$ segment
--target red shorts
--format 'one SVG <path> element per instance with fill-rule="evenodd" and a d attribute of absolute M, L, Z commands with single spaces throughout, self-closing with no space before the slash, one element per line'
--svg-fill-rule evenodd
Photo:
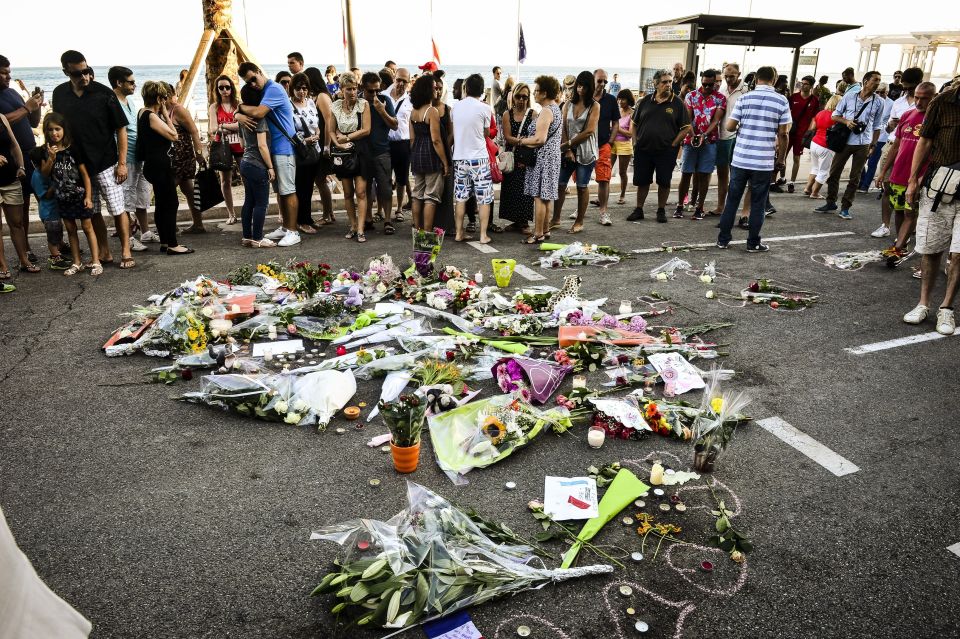
<path fill-rule="evenodd" d="M 597 182 L 610 182 L 612 174 L 611 149 L 611 145 L 608 143 L 599 147 L 598 158 L 595 167 L 595 177 Z"/>
<path fill-rule="evenodd" d="M 801 132 L 801 134 L 792 134 L 790 140 L 790 147 L 794 156 L 801 156 L 805 148 L 803 144 L 804 140 L 804 136 Z"/>

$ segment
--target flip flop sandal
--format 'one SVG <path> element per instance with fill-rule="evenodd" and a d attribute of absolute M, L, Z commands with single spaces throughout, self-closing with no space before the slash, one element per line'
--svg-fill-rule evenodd
<path fill-rule="evenodd" d="M 384 227 L 384 234 L 387 235 L 392 235 L 395 233 L 395 229 L 393 225 L 389 223 L 387 223 Z"/>
<path fill-rule="evenodd" d="M 19 270 L 21 272 L 34 273 L 41 273 L 41 267 L 31 263 L 26 265 L 20 265 Z"/>
<path fill-rule="evenodd" d="M 11 274 L 9 270 L 2 270 L 4 271 L 0 271 L 0 280 L 7 280 L 11 279 Z"/>
<path fill-rule="evenodd" d="M 103 266 L 100 264 L 93 264 L 89 266 L 90 270 L 90 276 L 98 276 L 102 275 L 103 271 Z"/>
<path fill-rule="evenodd" d="M 137 262 L 131 257 L 129 258 L 122 258 L 119 265 L 119 268 L 124 269 L 129 269 L 135 267 Z"/>
<path fill-rule="evenodd" d="M 351 231 L 347 233 L 344 237 L 349 240 L 350 239 L 356 239 L 358 235 L 356 231 Z"/>
<path fill-rule="evenodd" d="M 498 225 L 494 224 L 490 224 L 489 228 L 490 232 L 497 233 L 503 233 L 504 229 Z"/>
<path fill-rule="evenodd" d="M 367 240 L 365 236 L 365 234 L 361 233 L 357 235 L 357 242 L 360 243 L 365 243 Z"/>
<path fill-rule="evenodd" d="M 394 221 L 398 223 L 403 223 L 405 220 L 404 216 L 401 211 L 394 215 Z"/>

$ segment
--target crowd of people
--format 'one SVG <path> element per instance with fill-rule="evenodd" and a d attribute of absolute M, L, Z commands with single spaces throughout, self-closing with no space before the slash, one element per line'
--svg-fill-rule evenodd
<path fill-rule="evenodd" d="M 349 227 L 344 238 L 362 243 L 379 224 L 384 234 L 394 235 L 409 209 L 414 228 L 452 227 L 455 241 L 493 242 L 493 234 L 516 231 L 527 245 L 543 242 L 560 226 L 567 194 L 576 196 L 567 234 L 583 233 L 592 202 L 599 225 L 611 226 L 610 181 L 616 166 L 620 179 L 619 204 L 624 204 L 629 180 L 636 188 L 636 205 L 625 221 L 643 221 L 650 188 L 656 182 L 655 221 L 666 224 L 674 170 L 681 169 L 672 219 L 718 217 L 717 249 L 728 248 L 734 224 L 748 230 L 747 252 L 767 252 L 760 238 L 764 219 L 775 212 L 769 192 L 797 192 L 821 203 L 814 210 L 852 220 L 855 199 L 876 184 L 882 204 L 876 238 L 895 238 L 883 256 L 895 267 L 915 251 L 922 256 L 920 302 L 903 320 L 918 324 L 927 317 L 941 253 L 950 252 L 947 292 L 937 312 L 937 330 L 953 332 L 952 302 L 960 276 L 960 223 L 955 221 L 960 155 L 958 81 L 936 88 L 917 67 L 896 72 L 888 86 L 874 70 L 857 79 L 849 67 L 831 91 L 828 77 L 802 77 L 793 88 L 773 67 L 763 66 L 743 77 L 736 63 L 694 74 L 680 65 L 654 73 L 651 87 L 637 95 L 599 68 L 562 79 L 542 75 L 529 84 L 508 78 L 495 66 L 490 88 L 479 73 L 453 82 L 431 61 L 414 74 L 389 60 L 378 72 L 307 67 L 297 51 L 288 55 L 288 69 L 270 80 L 254 62 L 241 63 L 236 77 L 218 76 L 207 115 L 207 147 L 191 114 L 178 101 L 182 89 L 161 81 L 145 81 L 136 107 L 137 79 L 128 67 L 111 67 L 105 85 L 98 82 L 81 52 L 65 51 L 60 62 L 68 80 L 54 89 L 50 109 L 40 121 L 44 92 L 25 93 L 10 87 L 10 60 L 0 55 L 0 197 L 21 272 L 40 272 L 26 232 L 31 195 L 36 198 L 47 237 L 49 266 L 71 276 L 88 269 L 95 277 L 114 259 L 101 207 L 105 204 L 120 244 L 119 268 L 135 268 L 134 254 L 155 241 L 168 256 L 192 253 L 178 235 L 206 233 L 201 210 L 195 205 L 194 178 L 219 149 L 218 173 L 229 224 L 241 223 L 244 247 L 291 247 L 335 222 L 332 193 L 341 191 Z M 192 214 L 192 225 L 181 231 L 177 225 L 180 189 Z M 236 214 L 232 189 L 235 166 L 245 189 L 240 214 Z M 277 197 L 279 226 L 266 231 L 271 186 Z M 8 292 L 10 273 L 0 241 L 0 285 Z M 798 183 L 801 156 L 811 155 L 809 176 Z M 716 172 L 717 204 L 706 202 Z M 90 255 L 84 261 L 78 236 L 82 229 Z M 319 221 L 313 214 L 314 190 L 320 192 Z M 155 232 L 148 225 L 152 191 Z M 590 180 L 597 181 L 597 197 L 590 201 Z M 37 145 L 33 130 L 39 127 L 44 141 Z M 793 161 L 787 181 L 787 154 Z"/>

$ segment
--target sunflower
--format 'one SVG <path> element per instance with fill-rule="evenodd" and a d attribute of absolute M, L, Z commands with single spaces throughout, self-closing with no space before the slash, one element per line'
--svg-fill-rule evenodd
<path fill-rule="evenodd" d="M 495 417 L 489 416 L 484 421 L 481 427 L 481 431 L 488 437 L 493 445 L 498 445 L 504 440 L 506 433 L 506 429 L 503 423 Z"/>

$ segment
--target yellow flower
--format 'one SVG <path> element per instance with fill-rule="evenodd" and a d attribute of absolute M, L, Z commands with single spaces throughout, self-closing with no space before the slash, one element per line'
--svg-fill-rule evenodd
<path fill-rule="evenodd" d="M 636 532 L 640 535 L 645 535 L 650 531 L 652 527 L 647 521 L 641 522 L 640 528 L 639 526 Z"/>
<path fill-rule="evenodd" d="M 195 329 L 192 328 L 187 330 L 187 336 L 190 341 L 196 341 L 199 336 L 199 332 Z"/>
<path fill-rule="evenodd" d="M 718 414 L 721 412 L 723 405 L 723 397 L 716 397 L 711 400 L 711 408 L 714 412 Z"/>

